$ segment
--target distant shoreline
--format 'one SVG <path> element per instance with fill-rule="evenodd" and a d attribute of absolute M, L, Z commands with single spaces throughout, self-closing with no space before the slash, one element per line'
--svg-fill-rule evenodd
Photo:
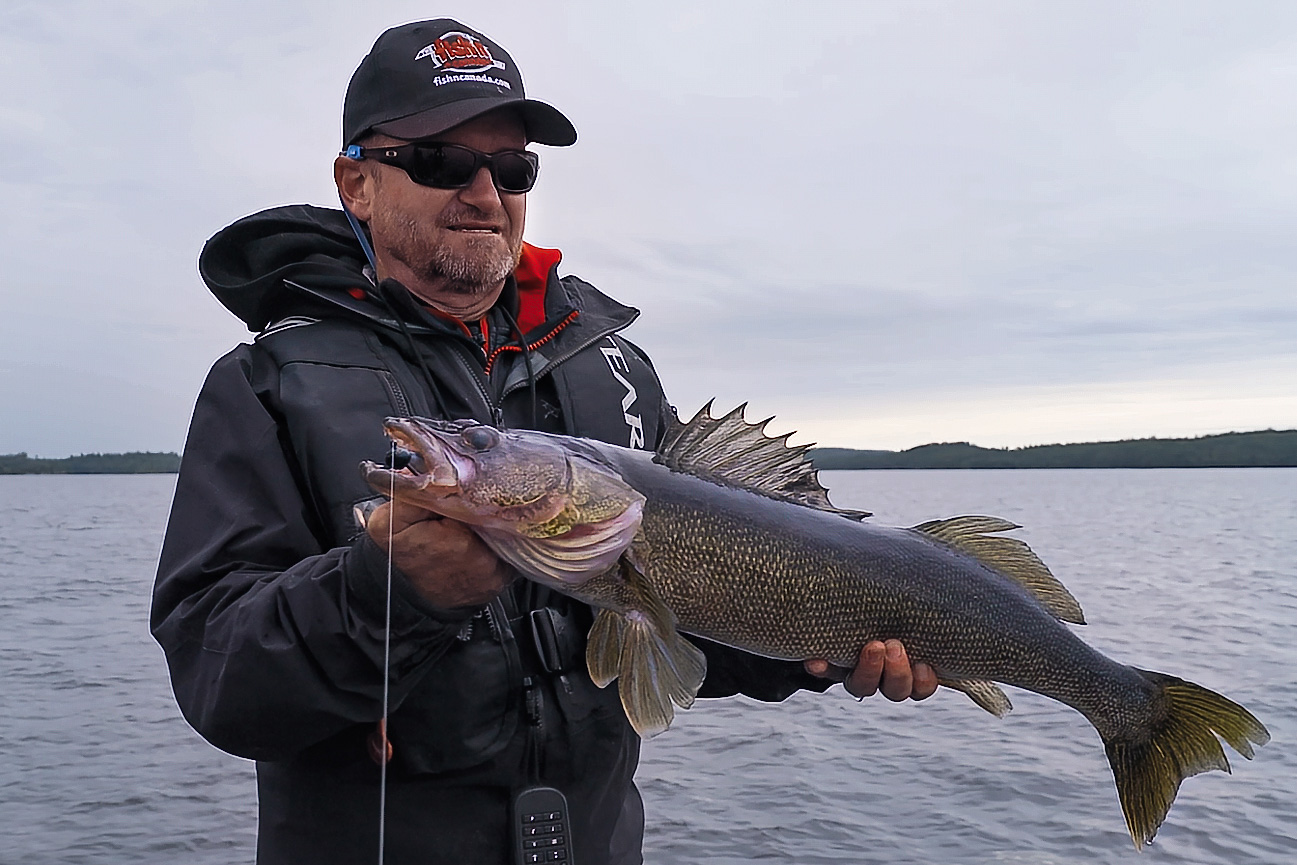
<path fill-rule="evenodd" d="M 808 452 L 819 470 L 893 469 L 981 469 L 1297 467 L 1297 430 L 1264 430 L 1175 439 L 1150 438 L 1104 442 L 1043 445 L 1009 449 L 983 448 L 966 442 L 925 444 L 899 452 L 842 448 L 813 448 Z M 178 473 L 181 457 L 173 452 L 87 453 L 63 458 L 33 458 L 24 453 L 0 455 L 0 475 L 29 474 L 151 474 Z"/>
<path fill-rule="evenodd" d="M 146 474 L 177 473 L 180 465 L 180 456 L 173 452 L 136 452 L 99 454 L 84 454 L 62 458 L 31 458 L 25 452 L 16 454 L 0 455 L 0 475 L 33 474 Z"/>
<path fill-rule="evenodd" d="M 984 448 L 965 442 L 928 444 L 898 452 L 839 448 L 814 448 L 809 452 L 817 468 L 823 470 L 886 469 L 1035 469 L 1058 468 L 1216 468 L 1239 467 L 1297 467 L 1297 430 L 1264 430 L 1174 439 L 1151 438 L 1104 442 L 1044 445 L 1009 449 Z"/>

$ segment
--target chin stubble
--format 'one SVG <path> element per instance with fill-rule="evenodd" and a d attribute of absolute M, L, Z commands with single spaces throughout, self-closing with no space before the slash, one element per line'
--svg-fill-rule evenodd
<path fill-rule="evenodd" d="M 395 259 L 408 267 L 423 280 L 443 283 L 443 291 L 462 296 L 478 296 L 490 292 L 514 271 L 520 258 L 521 244 L 514 250 L 501 235 L 469 239 L 465 249 L 458 249 L 431 243 L 421 231 L 419 220 L 401 217 L 391 227 L 397 229 L 392 235 L 400 239 L 389 250 Z"/>

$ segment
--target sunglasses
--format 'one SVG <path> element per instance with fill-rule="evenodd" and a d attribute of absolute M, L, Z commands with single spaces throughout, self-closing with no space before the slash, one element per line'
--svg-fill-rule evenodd
<path fill-rule="evenodd" d="M 504 150 L 488 154 L 461 145 L 416 141 L 400 145 L 373 147 L 348 146 L 342 154 L 353 159 L 370 159 L 400 168 L 417 184 L 442 189 L 461 189 L 469 186 L 482 166 L 488 167 L 498 192 L 520 195 L 531 190 L 537 179 L 539 162 L 537 154 L 521 150 Z"/>

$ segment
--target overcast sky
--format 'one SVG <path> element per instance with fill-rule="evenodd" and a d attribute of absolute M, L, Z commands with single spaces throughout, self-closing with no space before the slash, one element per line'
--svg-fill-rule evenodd
<path fill-rule="evenodd" d="M 195 270 L 204 239 L 236 218 L 276 204 L 336 202 L 331 180 L 343 91 L 354 67 L 386 26 L 446 14 L 490 34 L 515 56 L 531 94 L 563 109 L 581 133 L 575 148 L 541 150 L 542 180 L 529 198 L 528 240 L 564 250 L 564 267 L 645 313 L 628 335 L 652 353 L 672 400 L 686 416 L 711 396 L 826 445 L 891 448 L 965 439 L 987 447 L 1297 426 L 1297 3 L 716 2 L 443 2 L 7 0 L 0 12 L 0 132 L 8 153 L 0 180 L 4 315 L 0 320 L 0 451 L 59 456 L 85 451 L 180 450 L 195 394 L 211 362 L 249 334 L 206 291 Z"/>

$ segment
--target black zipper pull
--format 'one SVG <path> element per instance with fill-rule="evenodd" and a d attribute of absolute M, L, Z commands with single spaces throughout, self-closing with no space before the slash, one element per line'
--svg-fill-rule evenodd
<path fill-rule="evenodd" d="M 523 684 L 525 691 L 525 709 L 529 723 L 534 727 L 538 727 L 542 724 L 543 710 L 543 697 L 537 680 L 529 675 L 523 677 Z"/>

